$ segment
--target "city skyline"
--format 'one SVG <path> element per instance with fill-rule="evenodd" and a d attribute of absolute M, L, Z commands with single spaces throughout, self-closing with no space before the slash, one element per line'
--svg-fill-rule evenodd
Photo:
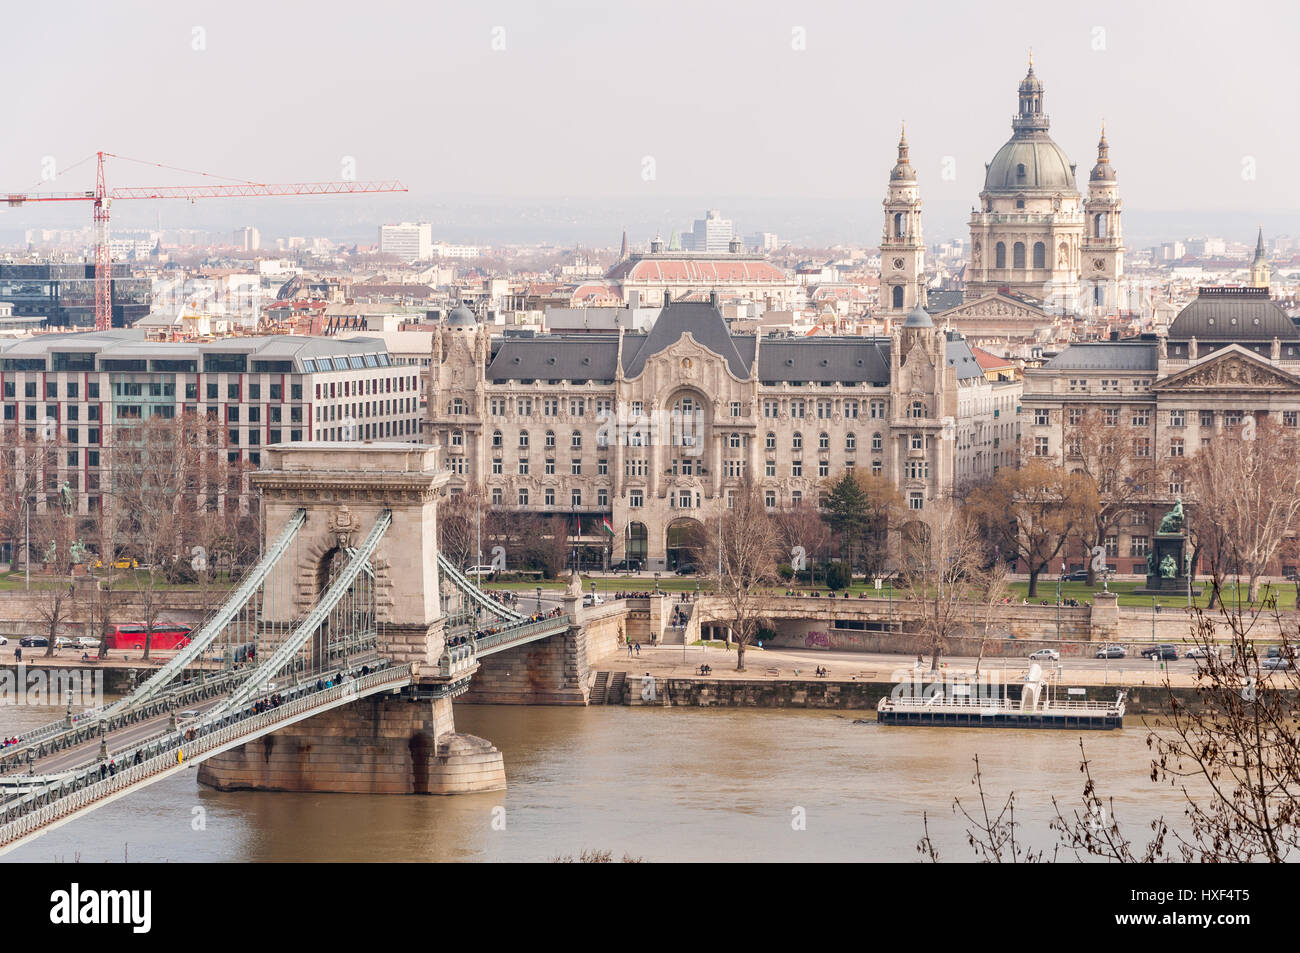
<path fill-rule="evenodd" d="M 219 175 L 269 181 L 397 177 L 412 191 L 389 201 L 321 211 L 341 228 L 364 207 L 415 216 L 426 204 L 465 199 L 547 201 L 559 210 L 603 199 L 625 202 L 726 208 L 727 196 L 782 201 L 841 201 L 874 213 L 903 119 L 928 209 L 965 209 L 975 200 L 987 161 L 1005 137 L 1029 49 L 1045 84 L 1054 137 L 1081 168 L 1089 164 L 1104 120 L 1130 210 L 1140 215 L 1192 210 L 1249 217 L 1300 211 L 1300 183 L 1283 171 L 1300 148 L 1300 133 L 1275 118 L 1269 90 L 1285 88 L 1285 29 L 1266 31 L 1218 16 L 1206 5 L 1095 5 L 1085 13 L 1042 10 L 1026 25 L 1004 4 L 963 10 L 912 4 L 885 17 L 836 3 L 790 13 L 762 3 L 739 24 L 720 11 L 692 9 L 687 30 L 659 4 L 622 10 L 578 3 L 543 12 L 506 3 L 492 10 L 404 12 L 400 30 L 382 6 L 353 30 L 337 35 L 286 11 L 239 5 L 143 18 L 134 30 L 115 32 L 108 77 L 112 107 L 97 113 L 83 102 L 97 56 L 93 37 L 110 15 L 88 6 L 72 32 L 20 11 L 16 28 L 34 40 L 13 52 L 16 73 L 41 76 L 42 96 L 12 99 L 13 136 L 0 165 L 6 188 L 26 188 L 58 171 L 57 188 L 89 184 L 92 168 L 66 169 L 98 148 Z M 109 172 L 119 184 L 166 184 L 186 176 L 119 160 Z M 1189 74 L 1185 64 L 1218 64 L 1229 49 L 1251 49 L 1249 67 Z M 30 209 L 4 211 L 0 230 L 61 217 Z M 216 115 L 181 125 L 164 120 L 205 103 L 221 103 Z M 59 44 L 61 67 L 50 75 L 43 36 Z M 226 222 L 226 209 L 199 205 L 197 218 Z M 47 102 L 82 102 L 71 123 Z M 295 50 L 316 50 L 320 65 L 307 72 Z M 1300 14 L 1275 4 L 1268 17 L 1293 23 Z M 190 218 L 168 206 L 163 217 Z M 745 227 L 780 228 L 744 219 Z M 969 36 L 988 36 L 977 49 Z M 247 217 L 249 205 L 228 210 Z"/>

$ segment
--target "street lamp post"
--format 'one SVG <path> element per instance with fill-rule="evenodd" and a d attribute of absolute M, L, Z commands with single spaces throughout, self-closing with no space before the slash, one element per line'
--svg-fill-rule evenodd
<path fill-rule="evenodd" d="M 30 590 L 30 498 L 24 496 L 25 526 L 24 563 L 25 571 L 25 588 Z"/>
<path fill-rule="evenodd" d="M 540 615 L 541 609 L 542 587 L 537 585 L 536 590 L 536 599 L 537 611 Z"/>

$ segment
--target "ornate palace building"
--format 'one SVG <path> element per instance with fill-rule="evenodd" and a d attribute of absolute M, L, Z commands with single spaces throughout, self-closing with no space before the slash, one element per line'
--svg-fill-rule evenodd
<path fill-rule="evenodd" d="M 1071 345 L 1040 368 L 1026 368 L 1023 394 L 1025 454 L 1072 468 L 1078 466 L 1072 430 L 1113 428 L 1121 447 L 1131 447 L 1135 463 L 1165 464 L 1193 453 L 1222 428 L 1240 425 L 1248 415 L 1259 421 L 1268 417 L 1287 427 L 1300 426 L 1300 329 L 1270 297 L 1268 287 L 1207 287 L 1177 315 L 1164 339 L 1149 334 L 1138 339 Z M 1130 511 L 1121 515 L 1105 540 L 1109 564 L 1122 572 L 1144 573 L 1156 516 L 1183 492 L 1181 485 L 1153 481 Z M 1267 265 L 1260 254 L 1253 272 L 1256 280 L 1265 279 Z M 1077 551 L 1068 559 L 1071 569 L 1083 566 L 1082 553 Z"/>
<path fill-rule="evenodd" d="M 673 569 L 684 557 L 687 539 L 715 523 L 746 477 L 752 477 L 771 509 L 816 504 L 828 478 L 857 467 L 889 476 L 914 511 L 950 491 L 956 481 L 1014 464 L 1020 382 L 991 382 L 963 339 L 937 329 L 919 306 L 887 337 L 801 338 L 732 333 L 714 303 L 668 301 L 649 331 L 572 335 L 495 335 L 466 309 L 457 309 L 435 335 L 428 384 L 427 439 L 444 447 L 453 493 L 479 486 L 492 507 L 568 518 L 588 552 L 614 562 L 630 558 L 650 569 Z"/>

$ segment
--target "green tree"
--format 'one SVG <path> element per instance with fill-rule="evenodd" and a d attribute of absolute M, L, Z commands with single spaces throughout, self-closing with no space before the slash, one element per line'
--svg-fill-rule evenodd
<path fill-rule="evenodd" d="M 823 519 L 839 541 L 842 557 L 850 568 L 856 565 L 855 556 L 872 523 L 871 501 L 852 473 L 847 472 L 832 484 L 824 506 L 822 515 Z"/>

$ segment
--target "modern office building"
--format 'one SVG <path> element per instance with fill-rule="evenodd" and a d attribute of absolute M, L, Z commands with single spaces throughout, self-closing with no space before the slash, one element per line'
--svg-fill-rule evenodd
<path fill-rule="evenodd" d="M 94 263 L 0 263 L 0 300 L 13 304 L 13 318 L 43 318 L 46 326 L 52 328 L 94 327 Z M 112 323 L 114 327 L 127 327 L 150 312 L 152 284 L 148 278 L 131 278 L 128 263 L 116 262 L 111 265 L 112 285 Z"/>
<path fill-rule="evenodd" d="M 421 441 L 419 369 L 394 363 L 381 340 L 362 338 L 348 340 L 287 335 L 166 343 L 146 340 L 141 330 L 41 335 L 0 345 L 0 426 L 11 446 L 34 440 L 54 444 L 59 448 L 56 486 L 64 481 L 77 496 L 80 513 L 96 510 L 115 430 L 155 416 L 170 419 L 189 413 L 207 421 L 228 461 L 260 466 L 262 447 L 282 442 L 353 440 Z"/>
<path fill-rule="evenodd" d="M 400 223 L 381 225 L 379 231 L 380 253 L 394 255 L 405 261 L 424 261 L 433 257 L 431 224 L 427 223 Z"/>

